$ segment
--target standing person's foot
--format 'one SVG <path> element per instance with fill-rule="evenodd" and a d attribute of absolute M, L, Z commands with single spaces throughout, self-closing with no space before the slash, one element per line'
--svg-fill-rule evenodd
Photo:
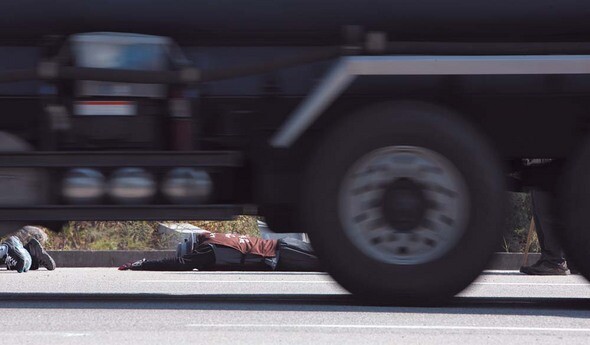
<path fill-rule="evenodd" d="M 532 275 L 566 275 L 571 274 L 565 262 L 560 264 L 553 263 L 545 260 L 539 260 L 534 264 L 530 266 L 523 266 L 520 268 L 520 272 L 525 274 Z"/>
<path fill-rule="evenodd" d="M 37 270 L 41 266 L 45 267 L 48 270 L 55 270 L 56 266 L 54 259 L 49 255 L 38 240 L 33 238 L 26 244 L 25 248 L 30 254 L 32 259 L 31 270 Z"/>

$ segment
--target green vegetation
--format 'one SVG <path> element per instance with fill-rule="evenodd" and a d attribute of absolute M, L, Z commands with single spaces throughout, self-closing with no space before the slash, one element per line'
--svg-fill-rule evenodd
<path fill-rule="evenodd" d="M 507 226 L 502 245 L 502 249 L 506 252 L 523 252 L 526 245 L 527 236 L 529 229 L 532 213 L 530 198 L 530 194 L 520 193 L 510 193 L 510 204 L 509 209 L 513 211 L 508 214 L 506 222 Z M 536 234 L 533 230 L 529 250 L 531 252 L 538 252 L 540 249 Z"/>
<path fill-rule="evenodd" d="M 158 222 L 129 222 L 71 222 L 58 234 L 49 231 L 48 248 L 60 250 L 155 250 L 167 248 L 171 238 L 157 232 Z M 530 198 L 528 194 L 518 193 L 510 193 L 511 211 L 507 220 L 507 230 L 504 236 L 501 250 L 508 252 L 524 252 L 531 216 Z M 241 216 L 232 221 L 193 221 L 187 222 L 213 232 L 246 234 L 251 235 L 259 235 L 255 217 Z M 530 248 L 530 252 L 539 252 L 539 247 L 535 232 L 533 234 Z"/>
<path fill-rule="evenodd" d="M 60 233 L 49 232 L 48 248 L 56 250 L 153 250 L 164 249 L 171 240 L 170 236 L 162 235 L 157 231 L 158 222 L 135 222 L 128 221 L 124 222 L 69 222 Z M 246 234 L 257 236 L 259 233 L 255 217 L 240 216 L 232 221 L 192 221 L 186 222 L 213 232 Z"/>

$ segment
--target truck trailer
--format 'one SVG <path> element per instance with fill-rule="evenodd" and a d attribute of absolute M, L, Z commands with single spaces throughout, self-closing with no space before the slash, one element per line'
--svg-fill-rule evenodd
<path fill-rule="evenodd" d="M 470 284 L 485 268 L 503 236 L 508 192 L 540 187 L 555 194 L 560 206 L 559 228 L 568 258 L 585 277 L 590 279 L 590 235 L 583 216 L 590 207 L 590 74 L 590 2 L 537 0 L 507 1 L 355 0 L 245 0 L 188 1 L 180 0 L 68 0 L 42 1 L 26 0 L 0 3 L 0 235 L 29 223 L 56 228 L 66 220 L 171 220 L 228 219 L 241 214 L 262 216 L 276 232 L 307 232 L 323 264 L 337 282 L 363 300 L 381 303 L 419 303 L 449 299 Z M 528 166 L 526 159 L 551 159 L 549 166 Z"/>

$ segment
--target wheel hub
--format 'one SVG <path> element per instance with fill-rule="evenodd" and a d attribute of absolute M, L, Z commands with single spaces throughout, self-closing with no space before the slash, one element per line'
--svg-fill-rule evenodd
<path fill-rule="evenodd" d="M 464 231 L 467 222 L 469 201 L 464 179 L 456 168 L 448 159 L 429 149 L 411 146 L 392 146 L 375 150 L 361 157 L 350 169 L 343 179 L 339 203 L 340 217 L 346 234 L 359 249 L 369 256 L 383 262 L 395 264 L 419 264 L 434 260 L 445 254 L 457 243 Z"/>
<path fill-rule="evenodd" d="M 407 178 L 401 178 L 395 180 L 385 189 L 382 201 L 382 211 L 385 219 L 391 227 L 400 231 L 410 231 L 416 228 L 421 224 L 428 207 L 428 203 L 422 186 L 411 179 Z"/>

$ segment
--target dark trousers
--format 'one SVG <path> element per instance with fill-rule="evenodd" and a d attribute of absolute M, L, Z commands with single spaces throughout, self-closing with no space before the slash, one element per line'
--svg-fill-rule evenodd
<path fill-rule="evenodd" d="M 554 200 L 550 193 L 537 189 L 531 190 L 531 196 L 534 220 L 541 250 L 541 259 L 556 264 L 561 264 L 565 262 L 565 258 L 556 233 L 556 218 Z"/>

